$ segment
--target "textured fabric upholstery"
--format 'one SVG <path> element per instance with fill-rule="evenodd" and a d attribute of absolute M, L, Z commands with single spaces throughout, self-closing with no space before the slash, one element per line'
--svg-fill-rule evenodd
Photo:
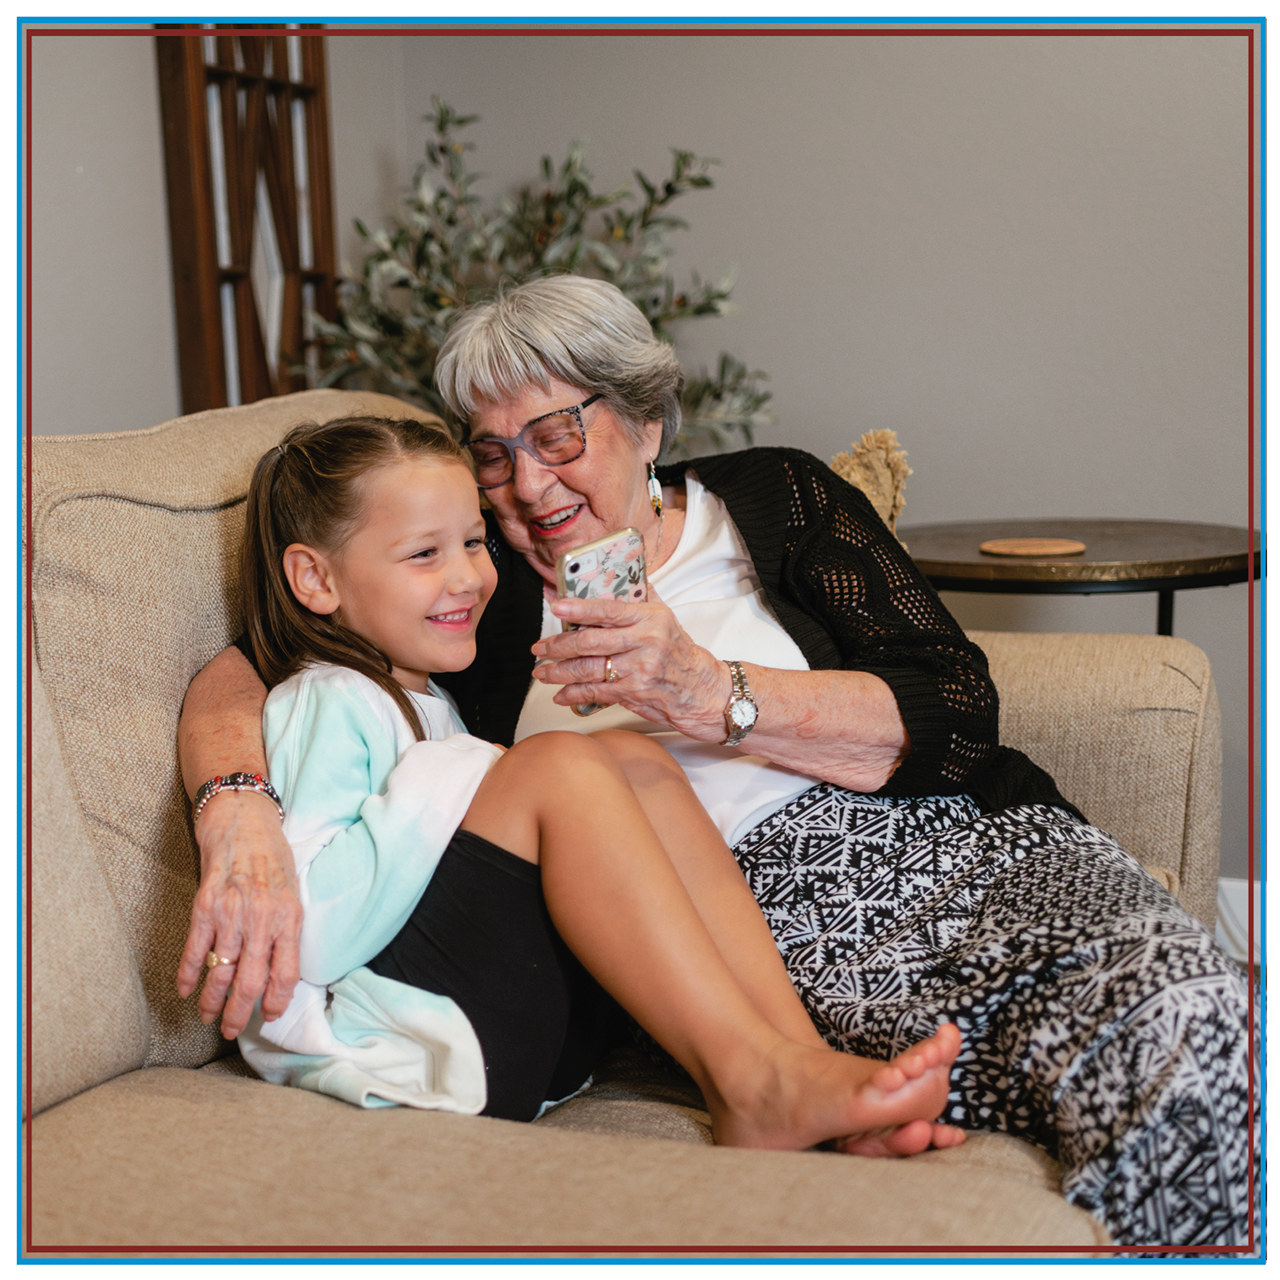
<path fill-rule="evenodd" d="M 1079 806 L 1092 823 L 1112 833 L 1141 863 L 1170 869 L 1179 878 L 1181 902 L 1212 929 L 1215 923 L 1221 806 L 1221 733 L 1217 698 L 1208 661 L 1202 650 L 1185 640 L 1159 636 L 972 632 L 970 637 L 986 651 L 1001 700 L 1001 737 L 1049 771 L 1066 797 Z"/>
<path fill-rule="evenodd" d="M 33 788 L 31 886 L 32 1000 L 30 1106 L 33 1115 L 71 1095 L 143 1064 L 150 1039 L 148 1012 L 129 939 L 87 833 L 67 777 L 43 686 L 37 676 L 33 681 L 30 711 L 33 750 L 30 762 L 39 785 Z"/>
<path fill-rule="evenodd" d="M 198 878 L 198 860 L 176 759 L 176 726 L 186 687 L 199 669 L 230 642 L 240 627 L 235 569 L 248 478 L 258 457 L 296 423 L 365 411 L 429 417 L 389 397 L 319 390 L 244 407 L 196 414 L 145 431 L 72 437 L 33 438 L 33 595 L 37 657 L 74 790 L 135 952 L 150 1009 L 152 1033 L 147 1065 L 199 1065 L 224 1050 L 216 1029 L 200 1023 L 194 1001 L 181 1002 L 173 986 Z"/>
<path fill-rule="evenodd" d="M 1099 1225 L 1031 1177 L 945 1160 L 877 1161 L 831 1154 L 746 1151 L 398 1109 L 362 1111 L 316 1094 L 193 1071 L 158 1069 L 131 1073 L 45 1112 L 32 1123 L 34 1183 L 59 1190 L 36 1198 L 31 1244 L 72 1249 L 76 1244 L 220 1247 L 493 1247 L 762 1246 L 1063 1246 L 1096 1250 L 1106 1240 Z"/>

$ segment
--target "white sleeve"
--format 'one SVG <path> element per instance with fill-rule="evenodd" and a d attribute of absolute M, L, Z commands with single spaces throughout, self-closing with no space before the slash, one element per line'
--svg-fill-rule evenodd
<path fill-rule="evenodd" d="M 267 714 L 268 762 L 286 809 L 286 834 L 295 850 L 304 915 L 301 948 L 301 977 L 322 986 L 366 963 L 395 937 L 418 902 L 485 774 L 501 753 L 497 747 L 466 734 L 411 744 L 398 759 L 384 719 L 357 687 L 305 679 Z"/>

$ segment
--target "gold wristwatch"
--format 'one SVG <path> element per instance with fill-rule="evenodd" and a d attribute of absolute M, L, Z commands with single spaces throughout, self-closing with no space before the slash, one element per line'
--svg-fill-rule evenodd
<path fill-rule="evenodd" d="M 737 747 L 755 726 L 758 716 L 758 707 L 750 691 L 742 664 L 737 661 L 728 661 L 727 665 L 732 679 L 732 693 L 724 712 L 726 728 L 728 735 L 723 745 Z"/>

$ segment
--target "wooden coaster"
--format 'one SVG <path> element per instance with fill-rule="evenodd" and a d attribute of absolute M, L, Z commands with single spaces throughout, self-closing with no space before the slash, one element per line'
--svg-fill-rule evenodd
<path fill-rule="evenodd" d="M 1079 555 L 1086 551 L 1086 544 L 1078 540 L 1059 538 L 1011 538 L 989 540 L 981 543 L 979 549 L 982 553 L 999 556 L 1024 557 L 1041 557 Z"/>

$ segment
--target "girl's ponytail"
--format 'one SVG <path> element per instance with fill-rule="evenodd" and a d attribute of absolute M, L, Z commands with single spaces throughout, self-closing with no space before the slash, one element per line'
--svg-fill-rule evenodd
<path fill-rule="evenodd" d="M 241 565 L 246 631 L 260 673 L 269 687 L 281 680 L 283 629 L 280 624 L 284 603 L 277 597 L 280 589 L 289 590 L 283 571 L 283 547 L 277 546 L 271 513 L 271 498 L 280 461 L 286 450 L 280 444 L 261 457 L 254 468 L 247 495 L 245 531 L 242 544 Z"/>

